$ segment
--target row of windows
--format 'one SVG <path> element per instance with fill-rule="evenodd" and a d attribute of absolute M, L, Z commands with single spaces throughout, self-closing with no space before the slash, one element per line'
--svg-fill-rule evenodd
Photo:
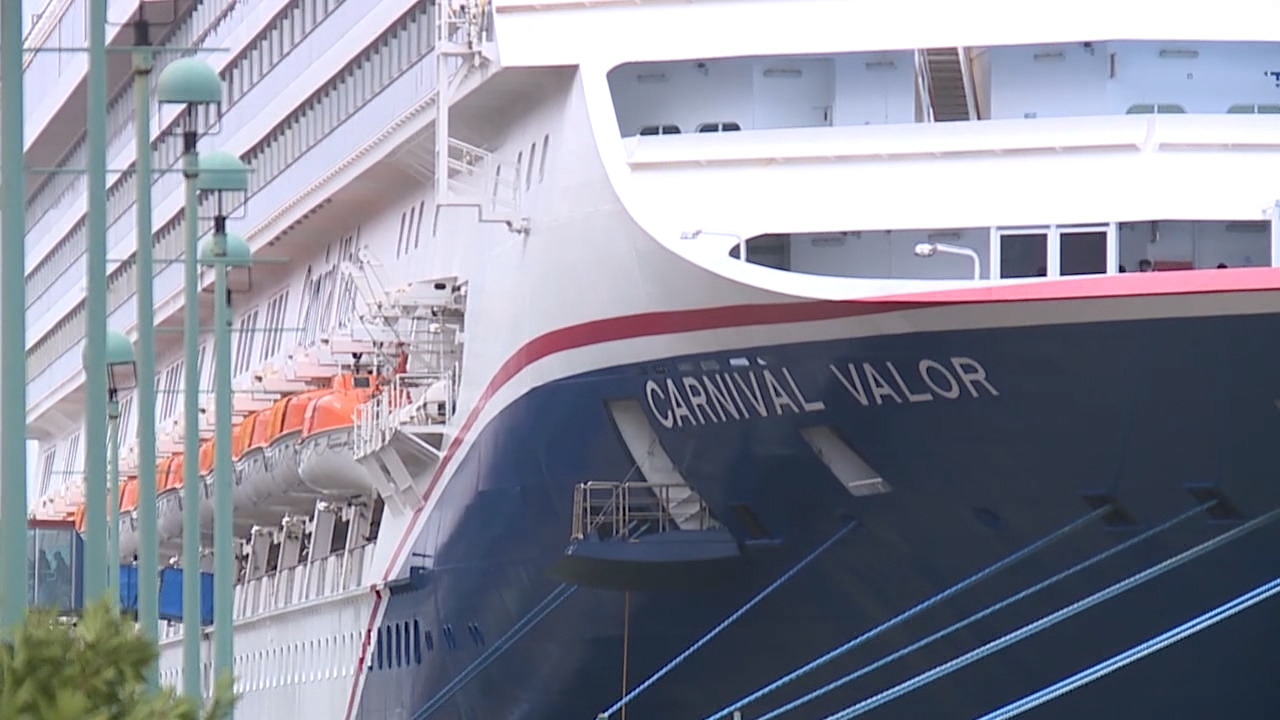
<path fill-rule="evenodd" d="M 33 270 L 27 280 L 27 300 L 29 304 L 55 282 L 83 253 L 85 245 L 85 222 L 83 218 Z M 342 0 L 297 0 L 279 14 L 276 21 L 250 45 L 251 49 L 282 33 L 282 25 L 296 15 L 303 18 L 306 31 L 303 35 L 294 37 L 294 43 L 283 50 L 290 50 L 335 9 Z M 108 224 L 113 223 L 133 206 L 135 195 L 133 166 L 109 185 L 107 194 Z M 153 143 L 155 168 L 172 170 L 181 159 L 182 150 L 180 133 L 164 133 Z M 214 127 L 225 108 L 221 109 L 200 105 L 196 119 L 197 126 L 203 133 Z M 223 73 L 224 80 L 243 72 L 243 68 L 256 61 L 247 51 L 241 54 Z M 153 184 L 157 195 L 163 195 L 166 189 L 181 181 L 176 173 L 159 174 Z M 189 47 L 217 27 L 215 22 L 197 37 L 190 32 L 174 35 Z M 79 197 L 84 191 L 84 176 L 77 174 L 58 174 L 50 177 L 69 178 L 68 182 L 78 182 L 72 197 Z M 81 166 L 85 163 L 83 141 L 63 164 L 70 166 Z M 259 70 L 255 83 L 284 56 L 285 52 L 272 56 L 271 65 L 264 65 L 259 58 L 256 66 Z M 167 58 L 175 58 L 173 54 L 159 54 L 152 78 L 153 86 Z M 133 106 L 131 84 L 117 99 L 125 109 Z M 180 226 L 170 224 L 155 234 L 157 247 L 164 242 L 166 231 L 175 232 Z M 119 131 L 127 126 L 132 117 L 131 113 L 124 115 Z M 132 265 L 132 261 L 122 265 L 116 272 L 128 272 Z M 241 98 L 242 94 L 232 96 L 228 108 Z M 255 168 L 255 175 L 262 175 L 262 168 Z M 217 18 L 218 24 L 226 17 L 225 13 Z M 177 257 L 181 252 L 175 252 L 168 257 Z"/>
<path fill-rule="evenodd" d="M 26 281 L 26 296 L 28 305 L 49 287 L 85 251 L 83 219 L 29 272 Z M 233 16 L 239 5 L 237 0 L 210 0 L 197 3 L 191 13 L 159 45 L 165 47 L 191 47 L 202 41 Z M 47 213 L 85 195 L 87 178 L 81 173 L 51 173 L 43 176 L 44 180 L 36 186 L 27 206 L 27 228 L 29 232 Z M 109 103 L 107 134 L 112 147 L 132 125 L 134 114 L 134 96 L 132 83 L 128 83 Z M 83 168 L 87 163 L 86 138 L 82 135 L 57 164 L 58 169 Z M 179 55 L 172 53 L 157 53 L 151 79 L 151 89 L 153 94 L 160 70 Z M 122 174 L 109 186 L 113 189 L 126 185 L 133 188 L 132 171 Z M 131 196 L 125 204 L 126 210 L 132 203 Z M 109 211 L 108 218 L 117 217 Z"/>
<path fill-rule="evenodd" d="M 410 250 L 417 250 L 420 246 L 426 201 L 424 199 L 417 204 L 412 206 L 401 214 L 396 249 L 396 258 L 399 259 L 409 254 Z"/>
<path fill-rule="evenodd" d="M 436 650 L 435 637 L 430 629 L 423 631 L 418 619 L 385 625 L 377 630 L 373 649 L 366 660 L 366 669 L 370 671 L 399 668 L 423 663 L 424 651 L 430 653 Z M 470 641 L 476 647 L 484 647 L 487 641 L 483 632 L 476 622 L 466 624 L 466 631 Z M 446 649 L 458 648 L 458 638 L 451 623 L 441 627 L 440 636 Z"/>
<path fill-rule="evenodd" d="M 383 67 L 383 58 L 395 58 L 395 63 L 385 66 L 395 68 L 397 76 L 429 51 L 429 32 L 419 35 L 430 23 L 430 6 L 424 1 L 417 4 L 329 83 L 245 156 L 246 163 L 254 169 L 251 179 L 250 193 L 256 192 L 276 177 L 311 145 L 353 114 L 370 97 L 394 79 L 392 75 L 373 74 L 377 84 L 365 82 L 370 72 L 366 68 Z M 28 354 L 28 378 L 34 377 L 82 339 L 84 330 L 82 302 L 48 333 L 34 344 Z M 136 267 L 131 259 L 116 269 L 108 279 L 109 311 L 118 307 L 131 295 Z M 175 258 L 181 255 L 181 213 L 159 229 L 156 256 L 160 258 Z M 213 215 L 212 197 L 206 197 L 202 216 Z"/>
<path fill-rule="evenodd" d="M 252 692 L 309 682 L 352 676 L 362 647 L 360 632 L 349 632 L 236 655 L 237 692 Z M 372 671 L 422 665 L 425 653 L 435 652 L 436 643 L 431 630 L 422 630 L 419 619 L 386 625 L 378 630 L 366 659 L 365 670 Z M 475 647 L 484 647 L 487 641 L 477 623 L 469 623 L 465 628 L 470 641 Z M 441 640 L 446 648 L 458 648 L 458 640 L 452 624 L 441 627 Z M 161 671 L 161 683 L 171 685 L 181 683 L 181 667 L 173 667 Z"/>
<path fill-rule="evenodd" d="M 71 480 L 79 481 L 84 461 L 81 444 L 81 432 L 75 432 L 60 445 L 56 444 L 41 454 L 36 498 L 41 498 L 58 489 Z M 131 394 L 119 399 L 119 413 L 117 421 L 116 445 L 117 449 L 123 449 L 135 433 L 134 396 Z"/>
<path fill-rule="evenodd" d="M 235 657 L 236 693 L 258 691 L 303 683 L 352 676 L 354 672 L 361 642 L 361 633 L 351 632 L 239 654 Z M 160 674 L 161 683 L 167 685 L 180 685 L 182 678 L 182 667 L 165 668 Z M 207 662 L 201 665 L 207 684 L 209 667 Z"/>

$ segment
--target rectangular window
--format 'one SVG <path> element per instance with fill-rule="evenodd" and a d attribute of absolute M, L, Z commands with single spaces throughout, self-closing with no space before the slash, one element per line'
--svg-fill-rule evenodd
<path fill-rule="evenodd" d="M 255 308 L 243 316 L 237 326 L 237 339 L 233 365 L 232 376 L 236 377 L 248 371 L 252 365 L 259 311 Z"/>

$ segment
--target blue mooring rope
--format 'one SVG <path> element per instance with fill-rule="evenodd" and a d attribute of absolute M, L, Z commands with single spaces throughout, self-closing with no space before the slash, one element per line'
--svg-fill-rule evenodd
<path fill-rule="evenodd" d="M 910 619 L 932 608 L 974 585 L 1008 568 L 1085 526 L 1099 516 L 1111 510 L 1109 505 L 1095 510 L 1019 551 L 984 569 L 937 595 L 921 603 L 781 678 L 709 716 L 704 720 L 722 720 L 756 700 L 777 690 L 802 676 Z"/>
<path fill-rule="evenodd" d="M 468 682 L 495 658 L 518 640 L 544 617 L 571 595 L 578 588 L 562 583 L 522 619 L 492 645 L 412 716 L 412 720 L 424 720 L 434 713 Z"/>
<path fill-rule="evenodd" d="M 763 716 L 758 720 L 772 720 L 780 715 L 862 677 L 923 647 L 952 634 L 993 614 L 1105 559 L 1136 545 L 1165 530 L 1199 513 L 1217 501 L 1215 500 L 1194 508 L 1119 545 L 1115 546 L 975 614 L 854 672 L 830 683 Z"/>
<path fill-rule="evenodd" d="M 625 695 L 611 707 L 597 716 L 597 720 L 606 720 L 688 657 L 712 639 L 794 575 L 856 526 L 858 522 L 850 520 L 830 538 L 815 549 L 807 556 L 705 635 L 634 689 Z"/>
<path fill-rule="evenodd" d="M 849 720 L 968 665 L 1010 645 L 1014 644 L 1102 602 L 1160 575 L 1270 522 L 1280 515 L 1279 508 L 1175 556 L 1043 618 L 939 666 L 927 672 L 825 718 L 825 720 Z"/>
<path fill-rule="evenodd" d="M 1059 697 L 1191 636 L 1280 593 L 1280 577 L 1255 589 L 1198 617 L 1079 673 L 985 715 L 977 720 L 1006 720 Z"/>

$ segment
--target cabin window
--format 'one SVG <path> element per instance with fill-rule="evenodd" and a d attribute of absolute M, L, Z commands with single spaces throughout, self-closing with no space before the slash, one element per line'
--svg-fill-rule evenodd
<path fill-rule="evenodd" d="M 1131 106 L 1126 110 L 1126 114 L 1185 114 L 1186 110 L 1182 105 L 1176 104 L 1136 104 Z"/>
<path fill-rule="evenodd" d="M 1063 276 L 1091 274 L 1105 274 L 1107 270 L 1108 231 L 1104 229 L 1095 230 L 1062 230 L 1059 235 L 1060 243 L 1060 265 L 1059 274 Z"/>
<path fill-rule="evenodd" d="M 534 159 L 536 155 L 537 146 L 536 142 L 531 144 L 528 157 L 529 161 L 526 172 L 525 185 L 526 190 L 531 189 L 534 172 Z"/>
<path fill-rule="evenodd" d="M 697 133 L 705 133 L 728 132 L 741 131 L 741 127 L 739 123 L 730 121 L 728 122 L 713 122 L 700 124 L 697 128 Z"/>
<path fill-rule="evenodd" d="M 547 164 L 547 159 L 549 147 L 549 134 L 544 134 L 542 145 L 542 149 L 539 166 L 539 184 L 545 180 Z"/>
<path fill-rule="evenodd" d="M 1001 232 L 1000 237 L 1000 278 L 1019 278 L 1043 276 L 1047 275 L 1048 255 L 1048 233 L 1040 231 L 1019 231 L 1015 232 Z"/>
<path fill-rule="evenodd" d="M 682 133 L 678 125 L 671 124 L 655 125 L 642 127 L 638 134 L 642 136 L 673 135 Z M 545 156 L 545 145 L 544 147 L 544 158 Z"/>
<path fill-rule="evenodd" d="M 1280 114 L 1280 105 L 1272 104 L 1237 104 L 1229 107 L 1227 114 Z"/>

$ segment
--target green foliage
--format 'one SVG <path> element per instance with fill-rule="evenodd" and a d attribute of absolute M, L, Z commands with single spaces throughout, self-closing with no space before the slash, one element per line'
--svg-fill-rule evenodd
<path fill-rule="evenodd" d="M 152 691 L 147 687 L 144 672 L 158 651 L 135 627 L 132 621 L 120 616 L 105 602 L 88 608 L 73 626 L 48 613 L 32 610 L 11 643 L 0 643 L 0 720 L 220 720 L 226 717 L 234 700 L 229 677 L 218 682 L 212 702 L 205 709 L 168 688 Z"/>

